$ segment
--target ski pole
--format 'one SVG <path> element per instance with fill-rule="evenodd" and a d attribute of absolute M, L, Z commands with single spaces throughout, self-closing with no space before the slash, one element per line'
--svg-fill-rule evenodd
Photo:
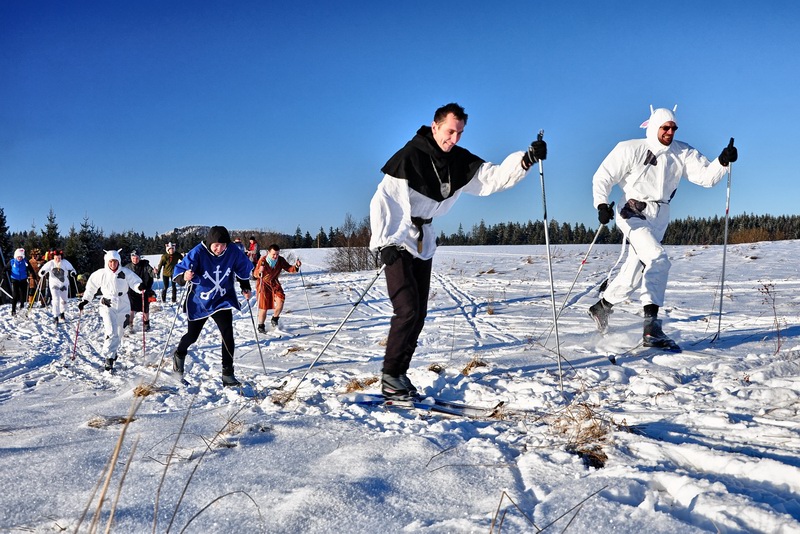
<path fill-rule="evenodd" d="M 561 364 L 560 340 L 557 321 L 558 319 L 556 308 L 554 289 L 554 284 L 551 255 L 550 250 L 547 212 L 543 164 L 542 160 L 538 160 L 538 164 L 542 194 L 545 243 L 547 255 L 550 290 L 552 308 L 553 324 L 556 340 L 556 353 L 558 358 L 557 363 L 558 365 L 560 389 L 563 396 L 563 374 Z M 543 140 L 544 129 L 539 131 L 538 138 L 539 142 Z"/>
<path fill-rule="evenodd" d="M 302 285 L 304 290 L 305 298 L 307 302 L 307 306 L 311 320 L 311 326 L 312 330 L 315 329 L 315 322 L 311 311 L 310 304 L 308 296 L 308 292 L 305 284 L 303 275 L 302 270 L 297 270 L 300 274 L 301 280 Z"/>
<path fill-rule="evenodd" d="M 73 362 L 76 358 L 77 348 L 77 344 L 78 340 L 80 324 L 82 315 L 82 310 L 79 310 L 79 314 L 76 328 L 74 344 L 71 359 Z"/>
<path fill-rule="evenodd" d="M 146 362 L 146 332 L 145 315 L 146 317 L 145 308 L 145 295 L 146 291 L 141 292 L 142 306 L 142 341 L 143 357 L 143 361 Z"/>
<path fill-rule="evenodd" d="M 263 371 L 266 376 L 267 372 L 259 339 L 251 304 L 250 303 L 249 299 L 246 299 L 252 324 L 254 333 L 255 340 L 258 348 L 259 354 L 261 360 Z"/>
<path fill-rule="evenodd" d="M 383 264 L 373 278 L 353 305 L 350 310 L 315 358 L 308 367 L 292 391 L 287 394 L 280 401 L 272 400 L 277 404 L 285 405 L 292 399 L 302 383 L 328 347 L 366 295 L 381 274 L 387 265 Z"/>
<path fill-rule="evenodd" d="M 28 308 L 29 311 L 33 306 L 37 299 L 40 293 L 40 290 L 44 277 L 40 275 L 39 280 L 36 290 L 35 290 L 33 298 Z"/>
<path fill-rule="evenodd" d="M 723 257 L 721 277 L 720 292 L 718 327 L 717 332 L 711 341 L 712 343 L 720 338 L 721 330 L 721 325 L 723 306 L 724 287 L 726 266 L 726 259 L 729 225 L 730 191 L 731 189 L 732 162 L 728 164 L 725 217 L 724 234 Z M 728 147 L 732 149 L 734 142 L 733 136 L 730 140 Z"/>
<path fill-rule="evenodd" d="M 156 374 L 151 384 L 155 384 L 161 371 L 174 327 L 181 309 L 184 307 L 187 297 L 193 286 L 190 281 L 186 287 L 180 302 L 176 308 L 172 323 L 168 332 L 167 340 L 166 339 Z"/>
<path fill-rule="evenodd" d="M 600 233 L 605 225 L 600 225 L 597 230 L 591 243 L 586 253 L 581 262 L 578 270 L 559 310 L 558 311 L 557 318 L 559 318 L 566 306 L 570 295 L 573 289 L 594 246 L 595 245 Z M 551 329 L 545 341 L 546 344 L 553 329 Z M 610 207 L 613 207 L 613 201 Z"/>

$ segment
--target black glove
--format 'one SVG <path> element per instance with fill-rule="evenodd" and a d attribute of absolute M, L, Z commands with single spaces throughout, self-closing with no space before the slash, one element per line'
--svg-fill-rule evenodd
<path fill-rule="evenodd" d="M 734 145 L 734 138 L 731 138 L 729 144 L 722 151 L 719 156 L 718 160 L 722 166 L 728 166 L 728 164 L 737 161 L 738 157 L 738 153 L 737 149 Z"/>
<path fill-rule="evenodd" d="M 611 205 L 604 203 L 597 206 L 598 214 L 598 219 L 601 224 L 605 225 L 609 223 L 614 217 L 613 202 Z"/>
<path fill-rule="evenodd" d="M 111 306 L 111 300 L 108 298 L 101 298 L 101 303 L 106 306 L 109 307 Z"/>
<path fill-rule="evenodd" d="M 80 300 L 78 304 L 78 309 L 82 312 L 84 308 L 88 302 L 87 300 Z"/>
<path fill-rule="evenodd" d="M 541 134 L 538 139 L 532 143 L 523 156 L 522 161 L 522 166 L 524 170 L 528 170 L 532 165 L 538 161 L 546 159 L 547 153 L 547 144 L 542 139 Z"/>
<path fill-rule="evenodd" d="M 393 245 L 389 245 L 380 249 L 380 255 L 382 260 L 385 265 L 389 266 L 396 262 L 400 257 L 400 251 L 397 246 Z"/>
<path fill-rule="evenodd" d="M 144 283 L 140 283 L 137 289 L 138 289 L 140 293 L 145 293 L 145 292 L 147 289 L 146 285 Z"/>

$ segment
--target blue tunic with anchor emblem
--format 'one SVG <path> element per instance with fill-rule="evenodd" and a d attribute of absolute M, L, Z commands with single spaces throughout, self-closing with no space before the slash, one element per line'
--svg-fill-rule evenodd
<path fill-rule="evenodd" d="M 229 245 L 221 255 L 216 256 L 201 242 L 190 251 L 175 267 L 173 273 L 173 281 L 190 269 L 194 275 L 191 281 L 192 286 L 187 300 L 186 309 L 189 320 L 203 319 L 218 311 L 231 308 L 240 309 L 240 305 L 235 290 L 235 279 L 249 280 L 253 265 L 244 253 L 237 247 Z"/>

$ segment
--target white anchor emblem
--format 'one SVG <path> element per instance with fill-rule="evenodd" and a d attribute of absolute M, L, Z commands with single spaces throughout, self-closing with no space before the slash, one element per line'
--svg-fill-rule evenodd
<path fill-rule="evenodd" d="M 214 284 L 213 288 L 206 292 L 201 292 L 200 295 L 201 299 L 205 300 L 209 300 L 215 291 L 218 291 L 220 296 L 224 296 L 226 294 L 227 290 L 221 286 L 222 283 L 226 277 L 230 274 L 231 270 L 230 267 L 226 269 L 225 273 L 220 276 L 220 267 L 218 264 L 214 272 L 216 279 L 212 278 L 207 272 L 203 272 L 203 277 L 209 280 Z"/>

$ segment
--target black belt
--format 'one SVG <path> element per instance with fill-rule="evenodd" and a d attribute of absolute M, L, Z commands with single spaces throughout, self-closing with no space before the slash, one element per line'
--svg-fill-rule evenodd
<path fill-rule="evenodd" d="M 417 241 L 417 248 L 419 253 L 421 253 L 423 248 L 423 240 L 424 234 L 423 229 L 423 225 L 432 223 L 433 219 L 431 218 L 425 219 L 418 217 L 413 217 L 412 215 L 411 220 L 412 224 L 414 224 L 418 230 L 419 233 Z"/>

